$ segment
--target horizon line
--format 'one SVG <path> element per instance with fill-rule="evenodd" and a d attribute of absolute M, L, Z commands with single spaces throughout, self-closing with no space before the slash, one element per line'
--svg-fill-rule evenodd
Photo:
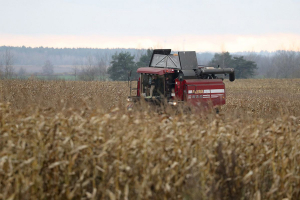
<path fill-rule="evenodd" d="M 154 48 L 150 47 L 146 48 L 124 47 L 106 47 L 102 48 L 96 47 L 58 47 L 40 46 L 26 46 L 24 45 L 20 46 L 16 46 L 2 45 L 0 48 L 4 47 L 11 48 L 24 48 L 22 47 L 28 48 L 32 48 L 32 49 L 36 48 L 61 49 L 86 49 L 103 50 L 107 49 L 111 50 L 122 49 L 143 50 L 146 50 L 151 49 L 149 50 L 154 50 Z M 232 53 L 245 52 L 256 52 L 254 53 L 266 52 L 270 53 L 280 51 L 287 51 L 300 52 L 300 48 L 297 50 L 293 50 L 279 49 L 268 51 L 270 50 L 265 50 L 255 51 L 251 50 L 237 51 L 231 51 Z M 229 51 L 196 51 L 194 52 L 201 53 L 208 53 L 231 52 Z M 171 49 L 172 51 L 181 51 L 179 50 L 173 50 Z M 170 49 L 170 48 L 163 48 L 166 49 Z"/>
<path fill-rule="evenodd" d="M 128 49 L 146 49 L 150 48 L 155 49 L 163 49 L 163 47 L 167 47 L 171 49 L 184 51 L 191 50 L 198 52 L 246 52 L 244 51 L 253 52 L 287 50 L 300 51 L 300 34 L 285 34 L 282 33 L 278 34 L 250 35 L 180 35 L 164 37 L 152 36 L 120 36 L 86 35 L 82 36 L 74 35 L 45 35 L 35 36 L 13 35 L 8 35 L 0 34 L 0 46 L 28 46 L 34 48 L 42 47 L 53 48 L 84 48 L 107 49 L 127 48 Z"/>

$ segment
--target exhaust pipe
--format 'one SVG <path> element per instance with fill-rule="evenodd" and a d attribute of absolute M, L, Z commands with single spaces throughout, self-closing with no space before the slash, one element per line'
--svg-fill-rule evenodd
<path fill-rule="evenodd" d="M 233 70 L 233 73 L 229 73 L 229 79 L 232 83 L 235 79 L 235 74 Z"/>

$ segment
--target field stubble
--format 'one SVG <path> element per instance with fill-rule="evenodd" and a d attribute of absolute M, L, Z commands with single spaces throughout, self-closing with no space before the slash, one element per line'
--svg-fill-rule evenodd
<path fill-rule="evenodd" d="M 238 80 L 232 83 L 226 81 L 227 93 L 227 104 L 223 106 L 219 115 L 212 112 L 200 113 L 171 113 L 156 113 L 144 106 L 144 111 L 127 113 L 124 106 L 128 91 L 127 82 L 106 82 L 30 81 L 1 81 L 0 116 L 0 199 L 211 199 L 300 199 L 300 170 L 298 164 L 300 160 L 300 89 L 300 79 L 293 80 Z"/>

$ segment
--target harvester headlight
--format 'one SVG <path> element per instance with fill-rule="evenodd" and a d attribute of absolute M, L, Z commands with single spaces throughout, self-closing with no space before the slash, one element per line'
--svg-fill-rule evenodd
<path fill-rule="evenodd" d="M 132 102 L 132 98 L 127 98 L 128 103 L 129 102 Z"/>
<path fill-rule="evenodd" d="M 170 105 L 176 106 L 177 104 L 177 102 L 169 102 Z"/>

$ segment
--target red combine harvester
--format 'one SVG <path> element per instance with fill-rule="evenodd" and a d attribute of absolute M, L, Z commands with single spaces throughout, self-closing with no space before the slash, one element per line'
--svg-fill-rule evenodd
<path fill-rule="evenodd" d="M 174 106 L 179 104 L 186 103 L 196 107 L 219 106 L 225 104 L 225 84 L 223 83 L 223 79 L 216 76 L 218 74 L 229 74 L 229 80 L 234 81 L 235 79 L 234 68 L 219 68 L 199 66 L 197 62 L 196 53 L 195 51 L 181 51 L 176 54 L 170 54 L 172 49 L 155 49 L 153 53 L 148 67 L 137 68 L 137 72 L 139 76 L 137 84 L 137 88 L 131 88 L 131 79 L 130 82 L 130 95 L 127 100 L 127 109 L 131 110 L 135 102 L 139 102 L 142 97 L 148 103 L 158 104 L 167 103 Z M 131 94 L 132 90 L 137 90 L 137 96 L 132 96 Z"/>

